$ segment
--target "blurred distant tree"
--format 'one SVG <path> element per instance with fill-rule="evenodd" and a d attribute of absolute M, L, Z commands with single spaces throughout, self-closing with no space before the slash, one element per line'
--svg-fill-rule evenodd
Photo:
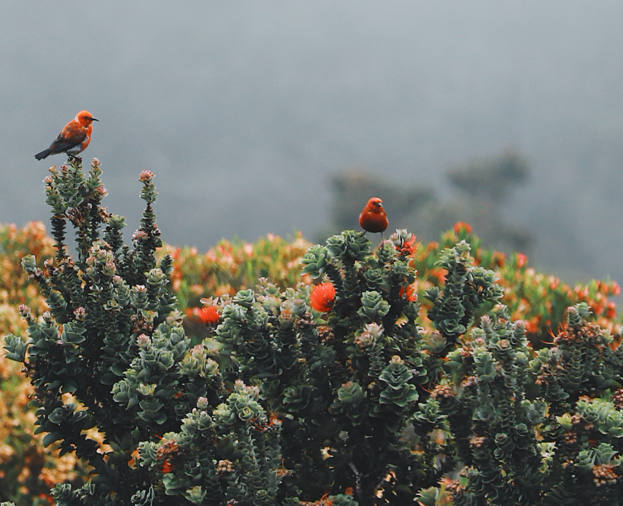
<path fill-rule="evenodd" d="M 451 204 L 449 210 L 453 222 L 455 217 L 474 226 L 485 243 L 504 251 L 518 251 L 528 252 L 532 243 L 532 237 L 525 229 L 504 219 L 502 211 L 505 202 L 515 188 L 529 178 L 529 167 L 525 158 L 515 151 L 506 150 L 502 154 L 470 161 L 448 170 L 448 178 L 453 187 L 459 190 L 460 195 Z M 449 222 L 443 228 L 449 227 Z"/>
<path fill-rule="evenodd" d="M 448 170 L 448 177 L 452 185 L 470 197 L 494 202 L 498 204 L 507 198 L 513 188 L 519 183 L 525 182 L 529 175 L 529 168 L 526 160 L 515 151 L 507 150 L 502 155 L 471 161 Z"/>
<path fill-rule="evenodd" d="M 503 204 L 515 188 L 529 178 L 529 167 L 525 158 L 515 151 L 508 150 L 500 154 L 470 161 L 449 169 L 447 173 L 450 183 L 457 192 L 448 201 L 441 201 L 432 188 L 418 185 L 409 186 L 391 183 L 379 176 L 360 170 L 349 170 L 333 176 L 332 185 L 335 198 L 333 206 L 331 224 L 321 231 L 320 238 L 345 229 L 358 229 L 358 216 L 367 199 L 373 196 L 382 198 L 390 220 L 389 229 L 406 228 L 413 230 L 424 240 L 435 240 L 443 230 L 447 230 L 458 221 L 470 223 L 488 246 L 507 252 L 518 250 L 528 254 L 532 243 L 532 237 L 526 230 L 505 220 L 502 214 Z"/>
<path fill-rule="evenodd" d="M 389 230 L 394 230 L 398 224 L 403 222 L 403 218 L 419 212 L 429 203 L 436 201 L 436 197 L 433 190 L 416 185 L 409 187 L 391 183 L 372 174 L 363 169 L 349 169 L 334 176 L 331 181 L 334 198 L 331 219 L 331 223 L 317 234 L 317 241 L 322 242 L 326 237 L 345 229 L 359 229 L 358 218 L 363 207 L 369 198 L 374 196 L 382 199 L 390 220 Z"/>

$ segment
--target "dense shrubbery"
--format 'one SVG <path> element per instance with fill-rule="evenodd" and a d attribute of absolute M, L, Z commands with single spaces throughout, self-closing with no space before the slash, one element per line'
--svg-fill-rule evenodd
<path fill-rule="evenodd" d="M 570 286 L 554 276 L 542 274 L 530 267 L 526 254 L 514 253 L 509 259 L 505 254 L 483 247 L 479 238 L 471 233 L 471 226 L 458 222 L 453 229 L 442 235 L 441 241 L 424 244 L 414 243 L 410 257 L 410 266 L 416 269 L 417 276 L 412 289 L 422 304 L 423 312 L 419 324 L 426 328 L 431 324 L 425 316 L 430 304 L 423 296 L 432 286 L 442 286 L 445 281 L 446 269 L 436 264 L 441 251 L 463 240 L 469 243 L 475 264 L 493 271 L 497 274 L 497 283 L 505 289 L 501 302 L 508 307 L 511 319 L 525 321 L 527 334 L 532 344 L 540 348 L 542 341 L 552 341 L 552 336 L 564 322 L 566 308 L 585 301 L 590 307 L 595 321 L 614 335 L 619 335 L 615 303 L 611 297 L 620 295 L 620 287 L 613 281 L 593 281 Z M 200 299 L 234 294 L 241 289 L 253 288 L 259 277 L 265 277 L 281 288 L 296 286 L 298 282 L 310 283 L 310 278 L 301 272 L 300 261 L 311 244 L 298 236 L 289 243 L 273 235 L 254 243 L 232 243 L 224 240 L 204 254 L 199 254 L 196 249 L 164 246 L 158 255 L 169 254 L 175 259 L 172 286 L 188 315 L 200 320 L 201 312 L 192 310 L 200 307 Z M 271 265 L 269 261 L 271 256 L 277 260 Z"/>
<path fill-rule="evenodd" d="M 33 392 L 32 386 L 20 372 L 20 364 L 7 359 L 3 352 L 0 356 L 0 500 L 11 499 L 25 505 L 49 504 L 49 489 L 56 483 L 67 480 L 79 482 L 86 470 L 72 453 L 59 458 L 58 450 L 53 451 L 42 444 L 42 437 L 34 434 L 36 417 L 32 408 L 28 404 Z M 42 267 L 43 260 L 53 255 L 53 242 L 45 233 L 45 226 L 41 223 L 30 223 L 21 229 L 11 225 L 0 225 L 0 342 L 4 343 L 4 334 L 26 335 L 27 327 L 25 320 L 19 315 L 18 304 L 26 304 L 39 316 L 48 307 L 33 282 L 29 282 L 21 264 L 21 257 L 30 254 L 36 255 Z"/>
<path fill-rule="evenodd" d="M 584 302 L 588 304 L 596 323 L 614 334 L 619 335 L 619 324 L 616 314 L 616 303 L 610 298 L 620 294 L 620 287 L 616 282 L 594 280 L 586 284 L 580 283 L 570 286 L 554 276 L 542 274 L 530 267 L 526 255 L 515 252 L 509 259 L 502 253 L 482 247 L 481 241 L 471 233 L 471 227 L 463 223 L 457 223 L 453 230 L 444 234 L 439 243 L 429 243 L 418 248 L 413 256 L 413 265 L 418 271 L 417 291 L 420 295 L 431 286 L 439 286 L 445 282 L 445 272 L 441 266 L 436 265 L 440 252 L 463 240 L 470 244 L 475 264 L 496 272 L 498 285 L 505 289 L 501 302 L 507 306 L 512 321 L 521 319 L 525 322 L 527 334 L 533 346 L 540 347 L 542 341 L 552 342 L 552 336 L 566 320 L 566 308 Z M 426 325 L 425 317 L 421 324 Z"/>
<path fill-rule="evenodd" d="M 52 494 L 58 504 L 326 504 L 531 504 L 602 504 L 622 494 L 623 354 L 612 295 L 618 294 L 617 284 L 596 282 L 572 288 L 532 270 L 521 253 L 510 257 L 483 248 L 466 224 L 458 224 L 437 243 L 419 246 L 414 235 L 399 230 L 376 248 L 362 232 L 345 231 L 314 247 L 298 237 L 289 243 L 273 236 L 252 244 L 222 242 L 204 256 L 191 249 L 162 248 L 153 208 L 156 193 L 151 172 L 141 173 L 146 210 L 129 247 L 122 242 L 123 218 L 107 212 L 100 204 L 105 194 L 96 160 L 85 177 L 77 159 L 46 177 L 47 202 L 51 206 L 54 249 L 41 233 L 36 257 L 27 254 L 21 263 L 47 300 L 47 307 L 16 270 L 16 258 L 30 252 L 16 240 L 3 242 L 9 277 L 4 278 L 7 308 L 17 305 L 28 327 L 29 341 L 15 318 L 5 327 L 8 358 L 22 362 L 33 386 L 38 432 L 72 461 L 68 468 L 37 449 L 59 481 Z M 14 415 L 16 430 L 5 432 L 5 452 L 20 456 L 29 452 L 28 441 L 17 442 L 14 435 L 29 429 L 31 412 Z M 6 375 L 2 393 L 5 404 L 23 407 L 26 385 Z M 6 467 L 45 482 L 35 461 L 23 456 Z M 40 489 L 20 478 L 28 490 L 9 489 L 4 499 L 36 494 Z M 67 224 L 73 225 L 77 242 L 75 259 L 67 253 Z M 74 467 L 75 457 L 92 470 L 92 480 L 82 485 L 83 470 Z"/>

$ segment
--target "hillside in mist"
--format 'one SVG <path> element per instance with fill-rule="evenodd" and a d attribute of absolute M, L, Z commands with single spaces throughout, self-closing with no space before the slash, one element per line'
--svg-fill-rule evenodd
<path fill-rule="evenodd" d="M 299 228 L 311 238 L 329 222 L 332 204 L 331 177 L 345 170 L 360 168 L 396 185 L 431 187 L 447 202 L 454 198 L 446 176 L 446 170 L 472 159 L 495 155 L 510 147 L 530 163 L 530 179 L 501 205 L 505 221 L 531 231 L 534 237 L 533 260 L 568 277 L 607 276 L 623 281 L 621 214 L 623 109 L 622 2 L 563 1 L 503 3 L 493 0 L 454 3 L 405 0 L 388 3 L 367 1 L 213 2 L 174 3 L 158 1 L 88 3 L 72 1 L 61 4 L 39 1 L 5 4 L 0 21 L 0 97 L 0 176 L 2 180 L 0 221 L 21 223 L 48 218 L 41 182 L 50 164 L 63 162 L 61 155 L 38 163 L 32 156 L 50 143 L 63 125 L 83 108 L 100 119 L 84 157 L 101 159 L 110 211 L 126 215 L 134 228 L 140 209 L 138 174 L 145 168 L 154 171 L 160 196 L 156 208 L 165 241 L 207 248 L 222 237 L 252 239 L 269 232 L 285 235 Z"/>

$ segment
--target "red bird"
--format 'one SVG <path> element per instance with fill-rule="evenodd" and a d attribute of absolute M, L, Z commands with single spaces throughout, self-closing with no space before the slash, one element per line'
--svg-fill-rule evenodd
<path fill-rule="evenodd" d="M 360 226 L 366 231 L 374 233 L 383 232 L 388 228 L 388 219 L 381 199 L 377 197 L 371 198 L 363 209 L 359 217 Z"/>
<path fill-rule="evenodd" d="M 66 125 L 56 139 L 49 148 L 35 155 L 36 160 L 41 160 L 52 154 L 56 154 L 65 152 L 72 157 L 82 152 L 90 143 L 92 128 L 92 121 L 99 121 L 91 115 L 88 111 L 80 111 L 73 120 Z"/>

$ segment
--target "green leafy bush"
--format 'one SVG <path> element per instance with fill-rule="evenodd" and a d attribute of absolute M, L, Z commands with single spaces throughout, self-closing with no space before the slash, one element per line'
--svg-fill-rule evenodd
<path fill-rule="evenodd" d="M 172 266 L 170 257 L 164 257 L 157 265 L 155 251 L 162 244 L 152 205 L 156 195 L 150 171 L 141 172 L 142 197 L 146 204 L 139 230 L 134 233 L 132 247 L 122 244 L 123 218 L 109 213 L 100 204 L 106 192 L 100 179 L 99 163 L 95 160 L 85 177 L 79 159 L 73 159 L 46 178 L 47 203 L 52 207 L 52 232 L 57 254 L 40 268 L 32 255 L 22 258 L 25 271 L 38 283 L 50 309 L 38 320 L 26 305 L 19 306 L 31 336 L 27 344 L 17 335 L 6 336 L 7 358 L 23 362 L 36 392 L 38 432 L 45 432 L 44 444 L 59 443 L 61 454 L 72 452 L 92 468 L 93 480 L 78 489 L 67 483 L 57 485 L 51 493 L 58 504 L 104 504 L 199 503 L 206 497 L 225 500 L 226 495 L 273 503 L 280 478 L 275 472 L 279 460 L 279 424 L 267 416 L 257 400 L 257 388 L 236 382 L 234 391 L 226 391 L 217 363 L 200 348 L 191 348 L 174 305 L 176 299 L 167 289 Z M 68 223 L 73 226 L 76 239 L 76 259 L 69 254 L 66 240 Z M 256 474 L 248 468 L 255 463 L 258 467 Z M 229 472 L 228 461 L 238 463 Z"/>
<path fill-rule="evenodd" d="M 122 243 L 123 218 L 109 213 L 101 204 L 105 193 L 96 159 L 85 176 L 78 158 L 46 177 L 47 202 L 52 207 L 52 234 L 57 252 L 43 264 L 29 255 L 21 263 L 45 297 L 49 310 L 38 317 L 25 303 L 19 308 L 28 326 L 28 342 L 15 333 L 6 336 L 7 357 L 22 363 L 34 387 L 38 433 L 45 433 L 44 444 L 58 443 L 61 454 L 73 454 L 93 470 L 88 484 L 58 483 L 51 494 L 59 505 L 256 504 L 378 505 L 387 504 L 609 504 L 622 494 L 623 350 L 609 295 L 616 291 L 615 284 L 593 284 L 594 291 L 565 290 L 525 268 L 525 258 L 516 255 L 511 262 L 481 246 L 463 223 L 437 244 L 418 249 L 415 236 L 401 229 L 375 248 L 363 232 L 346 231 L 308 249 L 301 261 L 304 280 L 294 284 L 262 278 L 255 287 L 204 300 L 204 338 L 193 346 L 185 331 L 171 287 L 172 257 L 156 254 L 161 242 L 153 208 L 156 193 L 151 172 L 140 173 L 145 210 L 131 246 Z M 543 307 L 549 308 L 548 320 L 562 324 L 547 345 L 529 339 L 548 330 L 542 319 L 533 325 Z M 69 223 L 74 229 L 76 257 L 70 255 L 66 239 Z M 517 303 L 512 297 L 531 297 L 530 305 Z M 575 299 L 564 312 L 557 304 Z M 296 255 L 286 261 L 293 270 Z"/>
<path fill-rule="evenodd" d="M 59 458 L 58 452 L 45 448 L 42 442 L 43 436 L 33 433 L 35 417 L 33 409 L 28 406 L 34 388 L 20 372 L 20 365 L 0 354 L 0 500 L 10 500 L 25 506 L 49 504 L 49 488 L 56 483 L 66 481 L 79 483 L 88 471 L 72 453 Z M 47 309 L 44 298 L 40 295 L 33 283 L 29 282 L 21 266 L 21 258 L 28 254 L 36 254 L 42 267 L 45 259 L 54 255 L 53 242 L 45 233 L 45 228 L 42 222 L 32 222 L 21 228 L 11 225 L 0 225 L 0 344 L 4 345 L 4 334 L 26 335 L 27 324 L 18 312 L 18 304 L 28 304 L 36 314 L 40 314 Z"/>

